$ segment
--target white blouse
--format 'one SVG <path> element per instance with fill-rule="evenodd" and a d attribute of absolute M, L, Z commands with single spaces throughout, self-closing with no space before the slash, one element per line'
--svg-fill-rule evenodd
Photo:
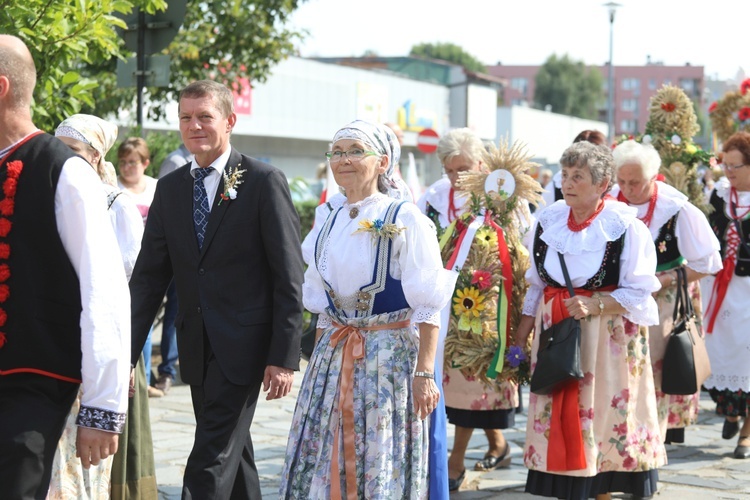
<path fill-rule="evenodd" d="M 721 260 L 719 241 L 715 236 L 705 215 L 698 208 L 693 205 L 683 193 L 671 186 L 657 180 L 658 190 L 657 200 L 649 229 L 653 241 L 657 240 L 661 227 L 679 211 L 675 228 L 675 234 L 680 255 L 687 260 L 686 266 L 697 272 L 705 274 L 714 274 L 723 268 Z M 637 209 L 637 218 L 645 217 L 648 210 L 649 202 L 643 204 L 630 206 Z M 612 196 L 617 197 L 620 191 L 618 185 L 612 188 Z"/>
<path fill-rule="evenodd" d="M 424 195 L 416 202 L 421 212 L 426 213 L 426 207 L 428 203 L 439 213 L 438 222 L 442 228 L 447 228 L 451 221 L 448 220 L 448 216 L 450 203 L 450 195 L 451 183 L 447 177 L 443 177 L 428 187 Z M 463 209 L 468 199 L 467 195 L 458 192 L 454 192 L 454 207 L 459 214 L 463 213 Z"/>
<path fill-rule="evenodd" d="M 382 194 L 377 193 L 355 204 L 344 203 L 329 234 L 322 243 L 321 254 L 316 266 L 314 253 L 310 259 L 303 286 L 303 301 L 305 308 L 314 313 L 320 313 L 317 326 L 321 328 L 330 326 L 331 320 L 325 312 L 328 303 L 322 278 L 331 286 L 344 305 L 344 310 L 348 316 L 354 317 L 354 308 L 347 306 L 360 288 L 371 282 L 376 256 L 373 234 L 364 232 L 356 233 L 360 221 L 382 219 L 388 207 L 394 200 Z M 390 262 L 390 275 L 395 279 L 400 279 L 406 301 L 413 310 L 412 323 L 428 323 L 439 326 L 439 312 L 450 299 L 454 289 L 457 273 L 443 269 L 435 228 L 431 221 L 421 214 L 415 204 L 405 203 L 401 207 L 395 221 L 395 225 L 406 229 L 394 238 Z M 353 220 L 349 214 L 351 208 L 356 206 L 360 211 Z M 319 221 L 315 224 L 318 234 L 323 223 Z"/>
<path fill-rule="evenodd" d="M 655 249 L 646 226 L 636 218 L 636 209 L 616 201 L 605 201 L 605 207 L 588 228 L 578 232 L 572 231 L 566 226 L 570 209 L 562 199 L 539 213 L 538 222 L 544 229 L 541 239 L 549 245 L 544 264 L 547 273 L 559 283 L 566 283 L 556 251 L 563 253 L 573 287 L 581 287 L 599 270 L 604 256 L 606 244 L 619 238 L 625 233 L 624 243 L 620 259 L 620 274 L 618 288 L 610 295 L 627 310 L 623 315 L 634 323 L 645 326 L 658 324 L 659 320 L 657 305 L 651 294 L 660 289 L 660 283 L 655 276 L 656 262 Z M 538 310 L 545 286 L 537 271 L 532 237 L 530 245 L 531 265 L 525 276 L 530 286 L 525 299 L 522 313 L 534 317 Z M 531 233 L 536 234 L 536 225 Z"/>
<path fill-rule="evenodd" d="M 120 251 L 127 279 L 130 279 L 140 250 L 144 229 L 141 215 L 133 200 L 115 187 L 102 183 L 107 197 L 108 211 L 111 223 L 115 233 Z"/>

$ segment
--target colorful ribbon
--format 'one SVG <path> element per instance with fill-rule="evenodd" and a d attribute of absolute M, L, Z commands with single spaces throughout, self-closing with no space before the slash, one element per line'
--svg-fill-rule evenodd
<path fill-rule="evenodd" d="M 497 320 L 498 347 L 486 374 L 490 378 L 496 378 L 503 370 L 505 356 L 504 355 L 507 344 L 510 339 L 510 316 L 509 312 L 510 300 L 512 296 L 513 278 L 510 253 L 505 239 L 503 229 L 492 219 L 491 215 L 488 211 L 485 215 L 485 223 L 494 229 L 497 235 L 498 245 L 498 256 L 501 263 L 501 271 L 503 278 L 503 282 L 498 294 L 497 311 Z"/>
<path fill-rule="evenodd" d="M 368 331 L 389 330 L 407 328 L 410 324 L 410 320 L 404 320 L 399 322 L 363 327 L 348 326 L 333 324 L 337 328 L 330 338 L 330 344 L 334 349 L 340 342 L 344 342 L 342 353 L 342 367 L 340 377 L 339 411 L 341 416 L 343 431 L 343 444 L 346 487 L 346 495 L 348 500 L 356 500 L 358 496 L 356 469 L 357 460 L 355 442 L 353 377 L 354 373 L 355 360 L 363 359 L 365 355 L 365 340 L 362 331 Z M 337 425 L 334 435 L 333 448 L 331 460 L 331 499 L 338 500 L 342 498 L 340 487 L 340 474 L 338 460 L 338 442 L 339 426 Z"/>

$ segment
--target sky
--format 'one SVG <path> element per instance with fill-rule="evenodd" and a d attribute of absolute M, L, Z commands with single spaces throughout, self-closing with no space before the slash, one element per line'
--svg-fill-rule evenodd
<path fill-rule="evenodd" d="M 297 47 L 302 57 L 361 56 L 369 50 L 381 56 L 406 56 L 413 45 L 421 43 L 452 42 L 487 65 L 541 65 L 552 54 L 568 54 L 571 58 L 593 65 L 605 64 L 609 59 L 610 23 L 606 0 L 380 0 L 374 2 L 361 0 L 304 0 L 292 17 L 291 26 L 309 33 Z M 645 65 L 649 54 L 652 62 L 662 62 L 666 65 L 683 65 L 704 66 L 707 78 L 734 79 L 742 66 L 750 73 L 750 54 L 747 50 L 746 28 L 741 20 L 750 17 L 750 3 L 746 0 L 696 0 L 691 2 L 670 0 L 616 0 L 621 6 L 616 11 L 614 24 L 613 65 Z"/>

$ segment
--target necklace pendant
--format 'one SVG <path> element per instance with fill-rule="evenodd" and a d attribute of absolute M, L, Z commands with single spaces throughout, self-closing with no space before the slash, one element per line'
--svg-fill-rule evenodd
<path fill-rule="evenodd" d="M 349 214 L 350 219 L 353 219 L 357 217 L 359 213 L 359 208 L 355 206 L 350 209 Z"/>

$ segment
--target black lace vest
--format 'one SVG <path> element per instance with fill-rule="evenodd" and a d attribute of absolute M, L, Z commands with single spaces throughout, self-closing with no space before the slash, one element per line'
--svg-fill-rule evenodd
<path fill-rule="evenodd" d="M 600 266 L 596 273 L 580 288 L 587 290 L 595 290 L 611 286 L 615 286 L 619 283 L 620 271 L 620 258 L 624 242 L 624 234 L 616 240 L 607 243 L 604 257 Z M 541 238 L 543 231 L 542 225 L 538 223 L 533 246 L 533 250 L 538 273 L 543 282 L 548 286 L 559 288 L 565 287 L 565 285 L 559 283 L 549 276 L 544 267 L 544 263 L 548 246 Z"/>

